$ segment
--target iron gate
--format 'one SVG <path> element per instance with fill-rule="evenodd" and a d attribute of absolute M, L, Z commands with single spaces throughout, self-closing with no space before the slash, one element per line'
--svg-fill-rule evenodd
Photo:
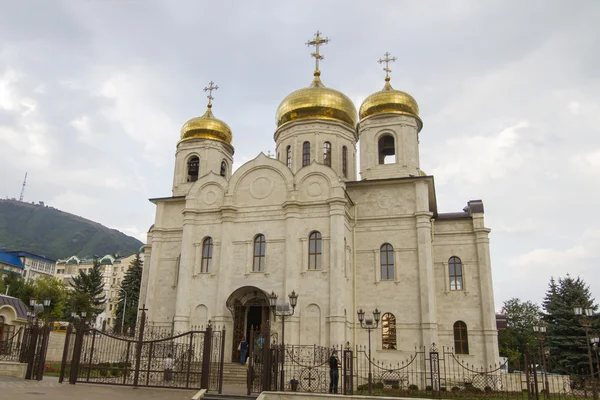
<path fill-rule="evenodd" d="M 174 335 L 161 335 L 157 338 L 150 338 L 144 335 L 145 314 L 143 310 L 137 338 L 113 335 L 97 329 L 89 328 L 82 324 L 67 332 L 60 375 L 60 382 L 68 372 L 69 383 L 74 384 L 78 382 L 118 385 L 196 389 L 206 389 L 222 393 L 223 363 L 225 340 L 225 330 L 213 329 L 210 323 L 205 330 L 196 330 Z"/>

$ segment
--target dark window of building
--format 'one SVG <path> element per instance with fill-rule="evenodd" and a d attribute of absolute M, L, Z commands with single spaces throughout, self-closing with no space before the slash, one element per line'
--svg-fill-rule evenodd
<path fill-rule="evenodd" d="M 378 146 L 379 164 L 389 164 L 396 163 L 396 159 L 395 154 L 396 154 L 395 147 L 395 141 L 393 136 L 389 135 L 383 135 L 378 142 Z"/>
<path fill-rule="evenodd" d="M 286 153 L 286 166 L 289 168 L 291 168 L 292 164 L 292 151 L 291 146 L 287 146 Z"/>
<path fill-rule="evenodd" d="M 449 276 L 450 290 L 463 290 L 463 281 L 462 264 L 461 259 L 453 255 L 448 261 L 449 269 Z"/>
<path fill-rule="evenodd" d="M 199 159 L 197 156 L 193 156 L 188 159 L 187 168 L 188 175 L 187 178 L 187 182 L 193 182 L 197 181 L 199 174 Z"/>
<path fill-rule="evenodd" d="M 390 244 L 386 243 L 381 246 L 380 251 L 381 278 L 381 280 L 394 280 L 394 259 L 393 248 Z"/>
<path fill-rule="evenodd" d="M 306 166 L 310 164 L 311 151 L 310 147 L 310 142 L 304 142 L 303 145 L 303 149 L 302 166 Z"/>
<path fill-rule="evenodd" d="M 253 272 L 264 272 L 265 262 L 265 256 L 266 240 L 264 235 L 260 234 L 255 237 L 254 244 Z"/>
<path fill-rule="evenodd" d="M 213 245 L 213 241 L 211 237 L 204 238 L 202 249 L 202 254 L 201 273 L 209 273 L 211 268 L 212 261 Z"/>
<path fill-rule="evenodd" d="M 344 146 L 342 148 L 342 172 L 344 177 L 346 177 L 348 176 L 347 171 L 348 167 L 347 158 L 347 148 L 348 147 Z"/>
<path fill-rule="evenodd" d="M 332 156 L 331 143 L 329 142 L 325 142 L 323 148 L 323 163 L 328 166 L 332 166 L 332 162 L 331 158 Z"/>
<path fill-rule="evenodd" d="M 397 349 L 396 338 L 396 320 L 395 316 L 391 313 L 385 313 L 382 317 L 382 349 Z"/>
<path fill-rule="evenodd" d="M 454 345 L 456 354 L 469 354 L 467 326 L 465 322 L 461 321 L 456 321 L 454 324 Z"/>
<path fill-rule="evenodd" d="M 308 270 L 317 270 L 321 269 L 322 247 L 322 237 L 319 231 L 313 231 L 309 236 L 309 257 Z"/>

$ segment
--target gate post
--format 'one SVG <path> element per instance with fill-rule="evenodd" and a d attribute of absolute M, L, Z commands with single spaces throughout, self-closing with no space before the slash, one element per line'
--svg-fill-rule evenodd
<path fill-rule="evenodd" d="M 39 332 L 39 328 L 37 324 L 31 326 L 31 331 L 29 339 L 29 343 L 27 353 L 27 362 L 28 366 L 27 367 L 25 379 L 31 380 L 34 366 L 35 356 L 36 351 Z"/>
<path fill-rule="evenodd" d="M 221 334 L 220 363 L 219 376 L 219 388 L 218 393 L 220 394 L 222 393 L 223 379 L 224 358 L 225 344 L 226 331 L 224 325 L 221 332 Z"/>
<path fill-rule="evenodd" d="M 69 380 L 69 384 L 75 384 L 77 380 L 82 347 L 84 335 L 85 325 L 85 321 L 80 321 L 75 328 L 76 329 L 76 333 L 71 364 L 70 371 Z"/>
<path fill-rule="evenodd" d="M 59 376 L 59 383 L 62 383 L 64 379 L 64 375 L 65 373 L 68 355 L 69 346 L 70 344 L 70 340 L 73 328 L 72 324 L 69 324 L 67 328 L 65 339 L 65 341 L 62 358 L 61 361 L 61 366 Z"/>
<path fill-rule="evenodd" d="M 439 353 L 437 347 L 435 343 L 433 343 L 430 349 L 429 357 L 430 361 L 430 375 L 432 390 L 435 391 L 440 391 L 440 385 L 439 362 Z"/>
<path fill-rule="evenodd" d="M 38 368 L 36 374 L 36 380 L 41 381 L 43 378 L 45 363 L 46 356 L 48 345 L 50 333 L 50 326 L 47 321 L 41 328 L 41 341 L 39 350 L 39 354 L 37 354 Z"/>
<path fill-rule="evenodd" d="M 133 386 L 136 387 L 138 386 L 139 376 L 141 361 L 144 333 L 146 319 L 146 315 L 145 313 L 146 309 L 144 304 L 140 310 L 142 313 L 140 319 L 140 326 L 138 340 L 136 348 L 137 348 L 136 355 L 136 361 L 134 373 L 134 379 Z"/>
<path fill-rule="evenodd" d="M 349 395 L 353 394 L 353 352 L 348 345 L 344 351 L 343 349 L 343 395 Z"/>
<path fill-rule="evenodd" d="M 209 379 L 211 355 L 212 330 L 212 326 L 210 320 L 209 321 L 204 336 L 203 351 L 202 364 L 201 383 L 200 388 L 209 390 Z"/>

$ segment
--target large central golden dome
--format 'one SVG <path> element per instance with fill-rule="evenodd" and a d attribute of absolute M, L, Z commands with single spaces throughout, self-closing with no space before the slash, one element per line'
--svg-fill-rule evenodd
<path fill-rule="evenodd" d="M 348 125 L 354 129 L 357 121 L 357 114 L 355 106 L 347 96 L 336 90 L 324 86 L 320 79 L 320 71 L 316 70 L 314 74 L 314 78 L 309 87 L 298 90 L 288 95 L 280 104 L 277 110 L 276 117 L 277 128 L 291 121 L 311 119 L 317 119 L 338 121 Z"/>
<path fill-rule="evenodd" d="M 376 115 L 385 114 L 399 114 L 408 115 L 416 118 L 420 131 L 422 127 L 422 121 L 419 116 L 419 107 L 415 99 L 408 93 L 398 90 L 393 89 L 389 81 L 388 75 L 383 90 L 370 95 L 361 105 L 359 113 L 361 121 Z"/>
<path fill-rule="evenodd" d="M 200 117 L 192 118 L 184 124 L 181 130 L 181 141 L 201 138 L 219 141 L 231 145 L 232 135 L 230 127 L 224 122 L 214 117 L 214 116 L 211 110 L 212 105 L 209 103 L 208 108 L 204 115 Z"/>

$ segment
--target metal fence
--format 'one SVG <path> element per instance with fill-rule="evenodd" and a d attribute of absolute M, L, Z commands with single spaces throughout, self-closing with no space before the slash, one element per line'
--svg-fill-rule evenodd
<path fill-rule="evenodd" d="M 224 347 L 225 343 L 225 330 L 215 329 L 209 324 L 204 331 L 196 330 L 174 335 L 165 335 L 162 331 L 154 337 L 144 332 L 145 312 L 143 310 L 137 338 L 112 334 L 80 324 L 68 330 L 59 380 L 62 381 L 67 374 L 71 384 L 79 382 L 118 385 L 200 389 L 204 388 L 222 393 Z"/>

